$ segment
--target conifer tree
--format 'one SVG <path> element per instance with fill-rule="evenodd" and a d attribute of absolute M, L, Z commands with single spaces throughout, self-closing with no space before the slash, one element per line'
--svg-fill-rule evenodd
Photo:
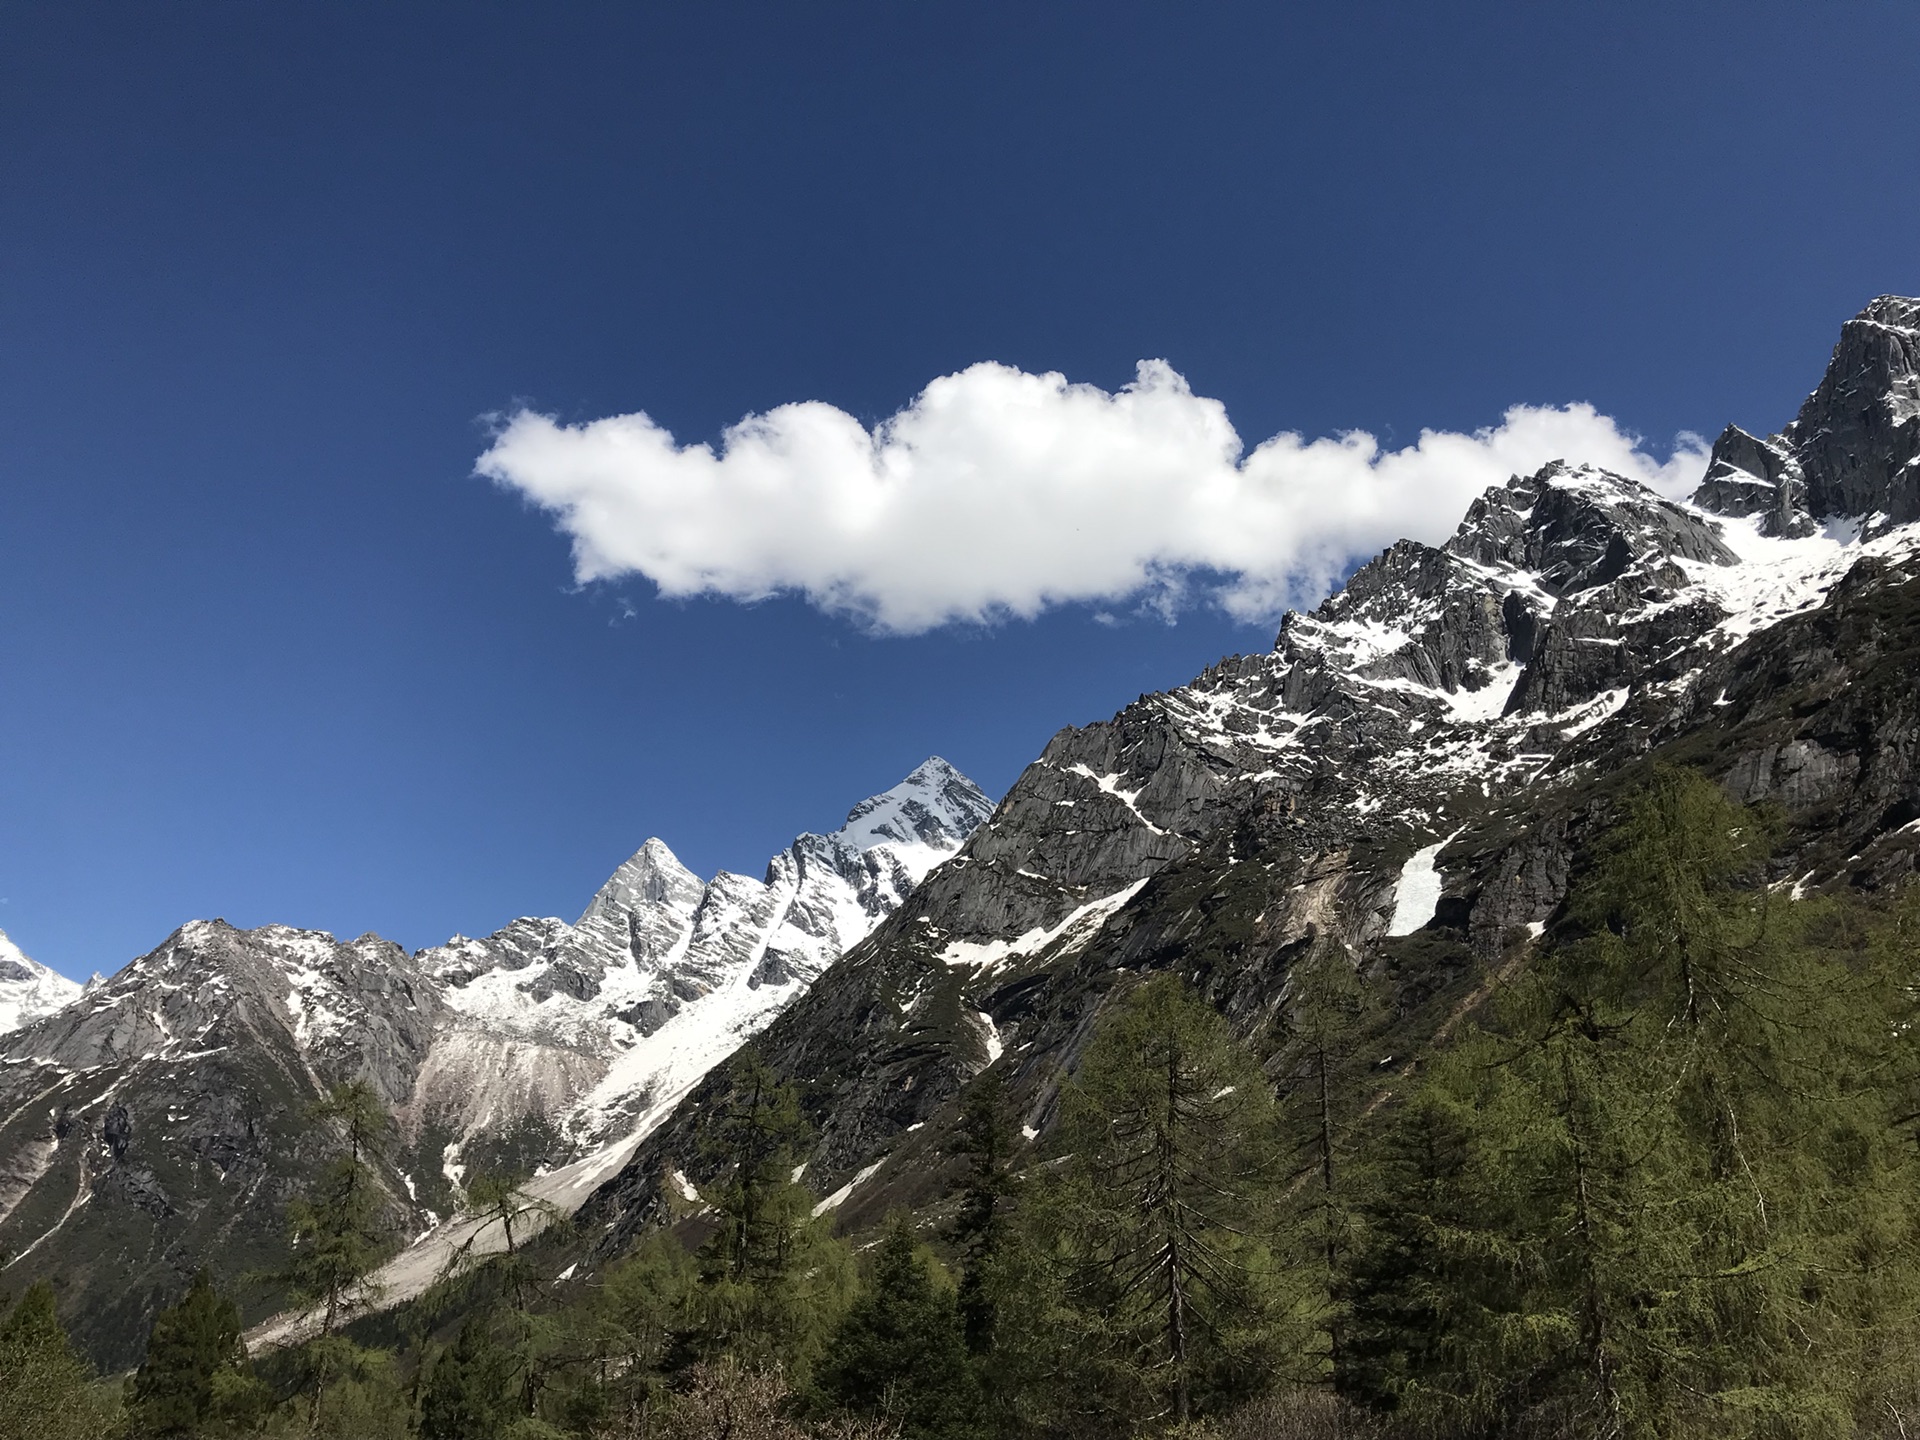
<path fill-rule="evenodd" d="M 1063 1141 L 1071 1155 L 1049 1206 L 1057 1227 L 1056 1251 L 1070 1272 L 1069 1304 L 1081 1319 L 1082 1340 L 1106 1357 L 1099 1397 L 1146 1419 L 1187 1423 L 1201 1400 L 1223 1400 L 1266 1384 L 1272 1363 L 1265 1323 L 1266 1258 L 1256 1240 L 1258 1214 L 1273 1174 L 1272 1100 L 1261 1070 L 1214 1010 L 1189 994 L 1175 976 L 1159 976 L 1136 987 L 1098 1029 L 1064 1098 Z"/>
<path fill-rule="evenodd" d="M 386 1236 L 382 1213 L 386 1197 L 376 1167 L 385 1152 L 392 1126 L 391 1117 L 370 1084 L 357 1078 L 337 1086 L 310 1110 L 310 1119 L 332 1136 L 336 1153 L 320 1172 L 312 1191 L 288 1206 L 293 1259 L 279 1278 L 295 1296 L 317 1307 L 318 1337 L 307 1346 L 310 1369 L 309 1431 L 318 1432 L 323 1397 L 332 1371 L 355 1360 L 349 1343 L 338 1335 L 343 1323 L 375 1298 L 369 1277 L 384 1254 Z"/>
<path fill-rule="evenodd" d="M 823 1396 L 842 1409 L 860 1416 L 893 1421 L 909 1440 L 957 1440 L 980 1433 L 981 1398 L 952 1291 L 936 1284 L 906 1217 L 896 1213 L 876 1253 L 871 1283 L 854 1303 L 831 1338 L 819 1366 L 817 1387 Z"/>
<path fill-rule="evenodd" d="M 730 1063 L 731 1084 L 709 1142 L 712 1155 L 730 1166 L 723 1179 L 710 1189 L 710 1197 L 720 1217 L 720 1227 L 702 1253 L 703 1269 L 710 1277 L 740 1282 L 776 1281 L 791 1268 L 801 1218 L 810 1202 L 792 1176 L 803 1150 L 811 1139 L 811 1128 L 802 1116 L 795 1087 L 780 1081 L 755 1051 L 745 1050 Z"/>
<path fill-rule="evenodd" d="M 514 1417 L 512 1362 L 494 1341 L 485 1316 L 475 1316 L 466 1320 L 452 1345 L 443 1350 L 435 1360 L 421 1395 L 419 1430 L 420 1440 L 498 1440 Z"/>
<path fill-rule="evenodd" d="M 65 1330 L 58 1320 L 56 1298 L 50 1281 L 42 1279 L 33 1282 L 0 1323 L 0 1343 L 17 1344 L 32 1347 L 69 1345 Z M 0 1254 L 0 1260 L 11 1258 Z"/>
<path fill-rule="evenodd" d="M 804 1383 L 808 1366 L 847 1303 L 853 1279 L 846 1249 L 828 1239 L 826 1225 L 812 1216 L 813 1198 L 795 1179 L 811 1134 L 792 1085 L 782 1082 L 755 1052 L 743 1049 L 729 1062 L 728 1085 L 707 1142 L 709 1159 L 725 1167 L 719 1179 L 705 1187 L 718 1226 L 698 1254 L 700 1283 L 688 1300 L 686 1325 L 678 1334 L 669 1363 L 675 1371 L 728 1354 L 751 1366 L 785 1365 L 796 1383 Z"/>
<path fill-rule="evenodd" d="M 1525 1415 L 1602 1436 L 1838 1433 L 1861 1403 L 1866 1337 L 1913 1278 L 1913 1152 L 1893 1122 L 1911 997 L 1820 930 L 1821 906 L 1794 903 L 1757 883 L 1768 827 L 1695 775 L 1666 771 L 1632 801 L 1568 906 L 1582 937 L 1553 948 L 1508 991 L 1492 1022 L 1433 1063 L 1387 1146 L 1407 1150 L 1404 1125 L 1445 1123 L 1451 1135 L 1448 1183 L 1387 1158 L 1367 1253 L 1353 1265 L 1354 1390 L 1399 1405 L 1423 1423 L 1495 1429 Z"/>
<path fill-rule="evenodd" d="M 128 1387 L 128 1406 L 136 1433 L 145 1436 L 191 1436 L 209 1429 L 231 1430 L 249 1419 L 245 1385 L 251 1371 L 235 1304 L 215 1291 L 207 1269 L 197 1272 L 184 1298 L 155 1317 L 144 1360 Z"/>
<path fill-rule="evenodd" d="M 1296 1380 L 1324 1383 L 1340 1363 L 1341 1322 L 1336 1298 L 1354 1227 L 1351 1165 L 1358 1147 L 1357 1124 L 1378 1087 L 1371 1076 L 1369 1041 L 1379 1021 L 1379 1002 L 1343 946 L 1325 941 L 1313 945 L 1292 971 L 1278 1050 L 1268 1067 L 1280 1077 L 1279 1115 L 1283 1152 L 1275 1228 L 1285 1239 L 1296 1312 L 1320 1337 L 1295 1363 Z"/>
<path fill-rule="evenodd" d="M 536 1278 L 525 1244 L 534 1235 L 567 1226 L 567 1218 L 555 1205 L 526 1191 L 518 1178 L 508 1175 L 482 1175 L 467 1185 L 460 1213 L 472 1228 L 450 1257 L 442 1275 L 447 1278 L 485 1266 L 488 1281 L 499 1290 L 503 1305 L 488 1307 L 502 1333 L 496 1337 L 512 1354 L 524 1412 L 531 1416 L 538 1410 L 541 1392 L 558 1364 L 563 1363 L 564 1327 L 535 1303 Z M 478 1242 L 491 1232 L 500 1235 L 504 1250 L 489 1254 L 478 1250 Z"/>
<path fill-rule="evenodd" d="M 1441 1434 L 1451 1425 L 1468 1430 L 1499 1409 L 1483 1388 L 1498 1381 L 1482 1318 L 1488 1309 L 1514 1309 L 1505 1299 L 1509 1256 L 1498 1243 L 1484 1239 L 1501 1229 L 1477 1161 L 1478 1115 L 1442 1082 L 1432 1078 L 1391 1111 L 1379 1131 L 1358 1207 L 1364 1240 L 1343 1258 L 1341 1283 L 1346 1321 L 1335 1378 L 1342 1391 L 1377 1411 L 1409 1410 Z"/>
<path fill-rule="evenodd" d="M 113 1409 L 91 1393 L 92 1371 L 75 1353 L 57 1314 L 53 1289 L 46 1280 L 33 1283 L 0 1323 L 0 1440 L 103 1440 L 118 1429 Z"/>
<path fill-rule="evenodd" d="M 991 1069 L 974 1082 L 961 1107 L 956 1148 L 968 1161 L 968 1175 L 948 1237 L 960 1247 L 963 1265 L 958 1290 L 958 1304 L 969 1350 L 982 1355 L 994 1348 L 999 1286 L 998 1268 L 1008 1242 L 1010 1227 L 1008 1211 L 1013 1182 L 1010 1167 L 1015 1131 L 1008 1115 L 1004 1083 L 999 1072 Z"/>
<path fill-rule="evenodd" d="M 633 1254 L 612 1266 L 597 1289 L 590 1291 L 574 1324 L 582 1351 L 590 1357 L 591 1373 L 578 1402 L 583 1412 L 615 1422 L 622 1434 L 645 1434 L 652 1415 L 660 1408 L 667 1390 L 665 1375 L 679 1335 L 689 1327 L 690 1300 L 698 1283 L 697 1267 L 683 1245 L 664 1228 L 650 1232 Z"/>

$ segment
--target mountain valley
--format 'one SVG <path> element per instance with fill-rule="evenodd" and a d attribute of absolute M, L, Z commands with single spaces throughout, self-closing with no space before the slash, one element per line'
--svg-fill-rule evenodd
<path fill-rule="evenodd" d="M 776 1078 L 794 1083 L 811 1140 L 799 1178 L 843 1234 L 869 1235 L 895 1210 L 941 1215 L 954 1204 L 962 1104 L 988 1071 L 1007 1087 L 1026 1155 L 1042 1155 L 1060 1122 L 1060 1095 L 1101 1020 L 1143 975 L 1176 973 L 1260 1056 L 1279 1091 L 1301 1081 L 1289 1029 L 1303 966 L 1335 962 L 1377 990 L 1385 1010 L 1349 1104 L 1370 1114 L 1565 923 L 1569 883 L 1624 793 L 1660 765 L 1688 766 L 1738 802 L 1771 802 L 1783 827 L 1768 880 L 1784 894 L 1888 891 L 1914 872 L 1920 836 L 1920 301 L 1883 296 L 1845 324 L 1826 373 L 1791 424 L 1765 438 L 1728 426 L 1696 491 L 1682 501 L 1591 466 L 1560 461 L 1486 491 L 1442 544 L 1395 543 L 1309 614 L 1288 613 L 1270 652 L 1230 657 L 1101 723 L 1059 731 L 996 806 L 942 760 L 857 808 L 834 836 L 800 836 L 757 881 L 725 873 L 704 884 L 652 840 L 618 870 L 575 922 L 533 918 L 413 954 L 383 940 L 199 921 L 47 1014 L 34 998 L 0 1047 L 0 1234 L 19 1276 L 60 1276 L 63 1315 L 101 1366 L 131 1363 L 151 1315 L 204 1262 L 230 1280 L 274 1264 L 285 1208 L 322 1153 L 299 1116 L 329 1083 L 365 1077 L 401 1122 L 388 1198 L 412 1238 L 388 1269 L 390 1301 L 418 1293 L 447 1255 L 432 1237 L 472 1175 L 512 1171 L 577 1220 L 560 1277 L 579 1285 L 661 1225 L 681 1223 L 726 1171 L 710 1140 L 731 1057 L 748 1039 Z M 25 961 L 0 954 L 0 982 L 40 985 Z M 248 1321 L 266 1319 L 278 1296 L 251 1299 Z"/>

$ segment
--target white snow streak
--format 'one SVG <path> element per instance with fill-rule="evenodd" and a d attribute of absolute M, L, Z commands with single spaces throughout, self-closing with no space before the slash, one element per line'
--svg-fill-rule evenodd
<path fill-rule="evenodd" d="M 1393 914 L 1386 932 L 1391 937 L 1411 934 L 1423 927 L 1434 917 L 1443 891 L 1443 882 L 1436 864 L 1437 857 L 1453 835 L 1413 852 L 1404 865 L 1396 888 Z"/>

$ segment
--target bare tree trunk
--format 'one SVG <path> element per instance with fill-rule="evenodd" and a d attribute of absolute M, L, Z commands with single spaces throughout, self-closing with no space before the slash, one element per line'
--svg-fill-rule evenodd
<path fill-rule="evenodd" d="M 1185 1299 L 1181 1276 L 1178 1236 L 1170 1233 L 1168 1249 L 1169 1295 L 1168 1337 L 1173 1377 L 1173 1405 L 1175 1424 L 1184 1426 L 1189 1418 L 1190 1403 L 1187 1372 Z"/>
<path fill-rule="evenodd" d="M 1189 1418 L 1190 1400 L 1188 1385 L 1185 1299 L 1181 1266 L 1178 1201 L 1178 1161 L 1177 1148 L 1179 1047 L 1176 1038 L 1169 1034 L 1167 1050 L 1167 1118 L 1162 1150 L 1162 1187 L 1165 1209 L 1168 1303 L 1167 1335 L 1173 1379 L 1173 1404 L 1175 1423 L 1183 1426 Z"/>
<path fill-rule="evenodd" d="M 1566 1095 L 1568 1127 L 1573 1144 L 1576 1185 L 1576 1232 L 1580 1239 L 1586 1284 L 1585 1307 L 1594 1378 L 1604 1416 L 1605 1436 L 1620 1435 L 1620 1402 L 1606 1321 L 1606 1309 L 1599 1283 L 1596 1240 L 1592 1220 L 1586 1149 L 1580 1126 L 1571 1063 L 1563 1054 L 1562 1066 Z"/>
<path fill-rule="evenodd" d="M 1327 1055 L 1323 1033 L 1316 1047 L 1319 1089 L 1319 1120 L 1323 1198 L 1323 1249 L 1329 1305 L 1338 1272 L 1338 1241 L 1336 1237 L 1334 1196 L 1335 1190 L 1334 1143 Z M 1329 1361 L 1338 1371 L 1340 1341 L 1338 1321 L 1330 1315 L 1328 1322 Z"/>

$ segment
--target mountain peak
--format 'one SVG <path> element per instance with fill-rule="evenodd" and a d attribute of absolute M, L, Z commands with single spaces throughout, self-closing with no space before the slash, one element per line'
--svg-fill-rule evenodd
<path fill-rule="evenodd" d="M 0 1033 L 17 1029 L 61 1008 L 80 994 L 81 986 L 25 955 L 4 932 L 0 930 Z"/>
<path fill-rule="evenodd" d="M 1882 325 L 1911 332 L 1920 332 L 1920 299 L 1891 295 L 1882 295 L 1871 301 L 1851 323 L 1864 323 Z"/>
<path fill-rule="evenodd" d="M 641 904 L 660 905 L 690 914 L 699 901 L 704 886 L 659 837 L 651 837 L 618 868 L 592 899 L 576 923 L 583 926 L 612 911 L 623 914 Z"/>
<path fill-rule="evenodd" d="M 1890 295 L 1878 297 L 1844 325 L 1823 378 L 1784 432 L 1762 440 L 1732 425 L 1715 442 L 1706 478 L 1693 498 L 1697 505 L 1724 515 L 1761 515 L 1763 533 L 1784 538 L 1811 534 L 1820 518 L 1858 518 L 1869 537 L 1920 518 L 1920 300 Z"/>
<path fill-rule="evenodd" d="M 896 785 L 859 803 L 849 812 L 845 823 L 833 838 L 860 851 L 883 846 L 952 851 L 992 812 L 992 803 L 974 782 L 941 757 L 931 756 Z"/>

